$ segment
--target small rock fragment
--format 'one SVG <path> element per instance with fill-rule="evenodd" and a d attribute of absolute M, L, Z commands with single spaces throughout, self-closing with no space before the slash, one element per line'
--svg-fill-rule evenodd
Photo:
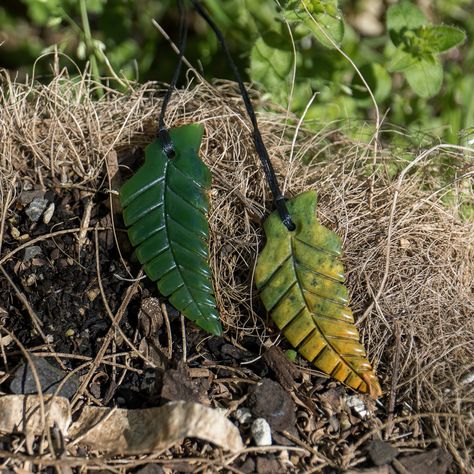
<path fill-rule="evenodd" d="M 252 415 L 249 409 L 245 407 L 244 407 L 237 409 L 234 414 L 235 419 L 241 424 L 245 424 L 250 422 L 252 418 Z"/>
<path fill-rule="evenodd" d="M 23 262 L 27 262 L 32 259 L 38 255 L 42 253 L 41 247 L 37 246 L 30 246 L 25 249 L 24 257 Z"/>
<path fill-rule="evenodd" d="M 208 395 L 204 393 L 199 393 L 197 384 L 194 384 L 189 375 L 185 367 L 181 366 L 177 369 L 168 370 L 164 373 L 162 381 L 161 396 L 164 400 L 171 401 L 176 401 L 181 400 L 193 402 L 204 402 Z"/>
<path fill-rule="evenodd" d="M 250 391 L 249 403 L 252 414 L 257 417 L 265 418 L 273 429 L 277 431 L 294 430 L 296 420 L 295 416 L 296 406 L 289 394 L 284 390 L 280 384 L 268 378 L 264 378 L 257 386 L 253 387 Z"/>
<path fill-rule="evenodd" d="M 19 197 L 19 200 L 22 205 L 25 206 L 29 204 L 36 198 L 43 198 L 44 196 L 44 192 L 40 190 L 26 190 L 24 185 L 24 189 L 21 193 Z"/>
<path fill-rule="evenodd" d="M 254 474 L 256 466 L 255 467 L 255 462 L 252 457 L 247 457 L 247 458 L 243 464 L 238 469 L 246 474 Z"/>
<path fill-rule="evenodd" d="M 45 210 L 48 202 L 45 198 L 35 197 L 31 202 L 26 210 L 27 215 L 31 221 L 36 222 L 38 221 Z"/>
<path fill-rule="evenodd" d="M 347 396 L 345 400 L 348 407 L 353 409 L 361 419 L 365 419 L 369 417 L 370 413 L 367 408 L 364 402 L 360 397 L 356 395 L 351 395 L 353 396 Z"/>
<path fill-rule="evenodd" d="M 272 443 L 271 429 L 269 423 L 263 418 L 256 418 L 252 424 L 251 429 L 252 436 L 255 442 L 256 446 L 270 446 Z"/>
<path fill-rule="evenodd" d="M 62 370 L 52 365 L 42 358 L 38 357 L 33 357 L 33 362 L 42 388 L 43 394 L 48 393 L 54 393 L 60 383 L 64 379 L 67 374 Z M 10 390 L 15 394 L 37 394 L 37 389 L 30 365 L 28 363 L 24 363 L 14 372 L 13 379 L 10 384 Z M 79 380 L 77 376 L 72 376 L 66 380 L 59 393 L 59 395 L 70 399 L 76 392 L 79 386 Z"/>
<path fill-rule="evenodd" d="M 16 240 L 20 237 L 21 233 L 20 232 L 16 227 L 12 226 L 10 232 L 12 237 Z"/>
<path fill-rule="evenodd" d="M 273 457 L 267 456 L 258 456 L 256 460 L 256 470 L 258 474 L 272 474 L 282 472 L 282 467 L 278 461 L 278 460 Z"/>
<path fill-rule="evenodd" d="M 44 213 L 43 216 L 43 220 L 44 224 L 49 224 L 49 223 L 51 220 L 55 210 L 55 204 L 53 203 L 51 203 L 47 208 Z"/>
<path fill-rule="evenodd" d="M 382 440 L 375 440 L 370 443 L 368 448 L 368 452 L 369 456 L 373 463 L 377 466 L 382 466 L 389 463 L 398 456 L 399 452 L 397 448 L 394 447 L 389 443 Z"/>
<path fill-rule="evenodd" d="M 162 474 L 164 473 L 163 469 L 160 465 L 156 464 L 148 464 L 136 471 L 136 474 Z"/>
<path fill-rule="evenodd" d="M 446 474 L 450 468 L 453 462 L 453 459 L 450 453 L 441 448 L 436 448 L 423 453 L 404 457 L 397 460 L 409 473 L 424 474 Z"/>
<path fill-rule="evenodd" d="M 385 465 L 385 466 L 376 467 L 360 469 L 348 470 L 343 473 L 345 474 L 400 474 L 396 471 L 390 466 L 389 465 Z"/>
<path fill-rule="evenodd" d="M 93 302 L 100 293 L 100 292 L 99 288 L 95 288 L 88 290 L 86 294 L 87 294 L 87 297 L 90 302 Z"/>

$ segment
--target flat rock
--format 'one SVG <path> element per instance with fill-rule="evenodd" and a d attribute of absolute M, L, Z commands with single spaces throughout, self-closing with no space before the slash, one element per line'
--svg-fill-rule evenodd
<path fill-rule="evenodd" d="M 41 384 L 42 392 L 46 394 L 50 394 L 55 392 L 59 384 L 68 373 L 52 365 L 42 358 L 36 357 L 32 357 L 39 380 Z M 10 384 L 10 390 L 15 394 L 37 394 L 37 388 L 30 365 L 26 362 L 15 370 L 12 382 Z M 75 394 L 79 386 L 79 378 L 76 376 L 71 376 L 63 385 L 58 394 L 63 397 L 70 398 Z"/>
<path fill-rule="evenodd" d="M 136 471 L 136 474 L 162 474 L 164 473 L 163 469 L 160 465 L 156 464 L 148 464 Z"/>
<path fill-rule="evenodd" d="M 373 463 L 377 466 L 382 466 L 389 463 L 398 456 L 399 452 L 397 448 L 394 447 L 389 443 L 382 440 L 373 440 L 370 444 L 368 448 L 368 454 Z"/>
<path fill-rule="evenodd" d="M 255 468 L 256 468 L 254 459 L 250 457 L 248 457 L 245 461 L 239 468 L 240 471 L 245 473 L 246 474 L 254 474 L 255 472 Z"/>
<path fill-rule="evenodd" d="M 283 472 L 282 467 L 278 460 L 273 457 L 268 456 L 258 456 L 256 459 L 256 470 L 258 474 L 272 474 L 276 473 Z"/>
<path fill-rule="evenodd" d="M 169 369 L 164 372 L 162 380 L 161 397 L 167 401 L 176 401 L 181 400 L 200 403 L 207 405 L 209 404 L 205 384 L 192 380 L 188 372 L 184 366 L 180 366 L 176 369 Z"/>
<path fill-rule="evenodd" d="M 448 452 L 441 448 L 437 448 L 429 451 L 414 455 L 400 458 L 398 460 L 408 472 L 416 474 L 446 474 L 453 461 L 452 457 Z"/>
<path fill-rule="evenodd" d="M 346 470 L 344 474 L 400 474 L 392 468 L 392 467 L 388 465 L 384 465 L 384 466 L 375 467 L 363 469 L 352 469 L 347 471 Z"/>
<path fill-rule="evenodd" d="M 48 200 L 39 197 L 35 197 L 31 202 L 25 211 L 30 220 L 34 222 L 38 221 L 45 210 L 48 204 Z"/>
<path fill-rule="evenodd" d="M 41 247 L 37 246 L 30 246 L 25 249 L 23 262 L 26 262 L 32 259 L 38 255 L 42 253 L 42 251 Z"/>
<path fill-rule="evenodd" d="M 260 383 L 250 389 L 249 404 L 252 413 L 255 417 L 264 418 L 275 431 L 293 431 L 295 426 L 295 412 L 296 406 L 289 394 L 284 390 L 280 384 L 270 379 L 266 378 Z"/>
<path fill-rule="evenodd" d="M 29 204 L 36 198 L 43 198 L 45 193 L 41 190 L 23 190 L 19 196 L 19 200 L 22 205 L 25 206 Z"/>

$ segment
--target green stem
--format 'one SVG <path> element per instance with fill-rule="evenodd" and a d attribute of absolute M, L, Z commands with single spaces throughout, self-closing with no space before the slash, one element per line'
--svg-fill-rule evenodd
<path fill-rule="evenodd" d="M 94 53 L 95 48 L 90 27 L 87 9 L 86 0 L 80 0 L 79 4 L 80 6 L 80 12 L 85 44 L 89 55 L 89 59 L 91 67 L 91 73 L 94 80 L 99 84 L 101 84 L 101 81 L 99 69 L 96 57 Z M 102 87 L 98 87 L 97 92 L 99 98 L 103 96 L 104 92 Z"/>

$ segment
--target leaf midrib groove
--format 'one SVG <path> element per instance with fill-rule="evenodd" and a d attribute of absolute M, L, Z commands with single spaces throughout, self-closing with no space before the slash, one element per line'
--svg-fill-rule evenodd
<path fill-rule="evenodd" d="M 166 238 L 168 242 L 169 250 L 171 254 L 174 261 L 184 287 L 186 291 L 190 296 L 192 301 L 187 305 L 185 309 L 193 303 L 196 307 L 201 316 L 202 319 L 207 319 L 201 309 L 200 305 L 196 301 L 193 295 L 185 283 L 185 280 L 182 273 L 181 266 L 177 262 L 176 256 L 173 249 L 169 236 L 168 221 L 168 212 L 164 212 L 165 230 L 166 234 Z M 166 191 L 168 187 L 167 181 L 169 168 L 171 159 L 167 159 L 165 167 L 165 177 L 163 189 L 162 193 L 162 202 L 164 203 L 163 210 L 166 211 L 167 209 L 167 195 Z M 171 293 L 174 294 L 176 290 Z"/>

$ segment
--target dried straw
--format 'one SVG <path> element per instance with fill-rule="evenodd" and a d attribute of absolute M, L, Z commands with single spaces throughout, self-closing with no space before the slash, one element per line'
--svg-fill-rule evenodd
<path fill-rule="evenodd" d="M 272 160 L 289 197 L 314 187 L 319 193 L 319 216 L 323 223 L 342 236 L 352 305 L 370 357 L 375 364 L 392 406 L 404 407 L 405 414 L 433 413 L 422 423 L 427 437 L 437 436 L 452 453 L 461 469 L 472 469 L 473 429 L 472 418 L 474 359 L 473 277 L 474 273 L 474 220 L 460 219 L 460 208 L 474 198 L 468 182 L 473 173 L 473 150 L 440 145 L 420 154 L 383 149 L 374 157 L 372 148 L 323 127 L 317 134 L 298 125 L 285 111 L 271 109 L 259 115 L 260 126 Z M 153 137 L 160 105 L 160 89 L 150 82 L 127 94 L 109 91 L 101 101 L 95 101 L 93 85 L 85 78 L 75 84 L 62 73 L 47 85 L 16 84 L 3 72 L 0 114 L 0 167 L 3 222 L 15 211 L 11 205 L 15 194 L 26 181 L 50 187 L 79 187 L 83 189 L 107 189 L 103 161 L 113 149 L 120 157 L 136 147 L 144 147 Z M 263 343 L 274 339 L 275 331 L 262 320 L 259 303 L 251 284 L 256 256 L 263 243 L 261 220 L 271 209 L 270 196 L 252 143 L 250 127 L 234 85 L 226 82 L 215 86 L 191 80 L 189 87 L 173 96 L 167 121 L 170 126 L 199 121 L 206 129 L 201 155 L 213 172 L 211 227 L 211 262 L 214 269 L 216 295 L 227 333 L 237 341 L 245 335 L 259 338 Z M 389 434 L 396 438 L 396 421 Z M 450 183 L 438 176 L 448 176 L 449 167 Z"/>

